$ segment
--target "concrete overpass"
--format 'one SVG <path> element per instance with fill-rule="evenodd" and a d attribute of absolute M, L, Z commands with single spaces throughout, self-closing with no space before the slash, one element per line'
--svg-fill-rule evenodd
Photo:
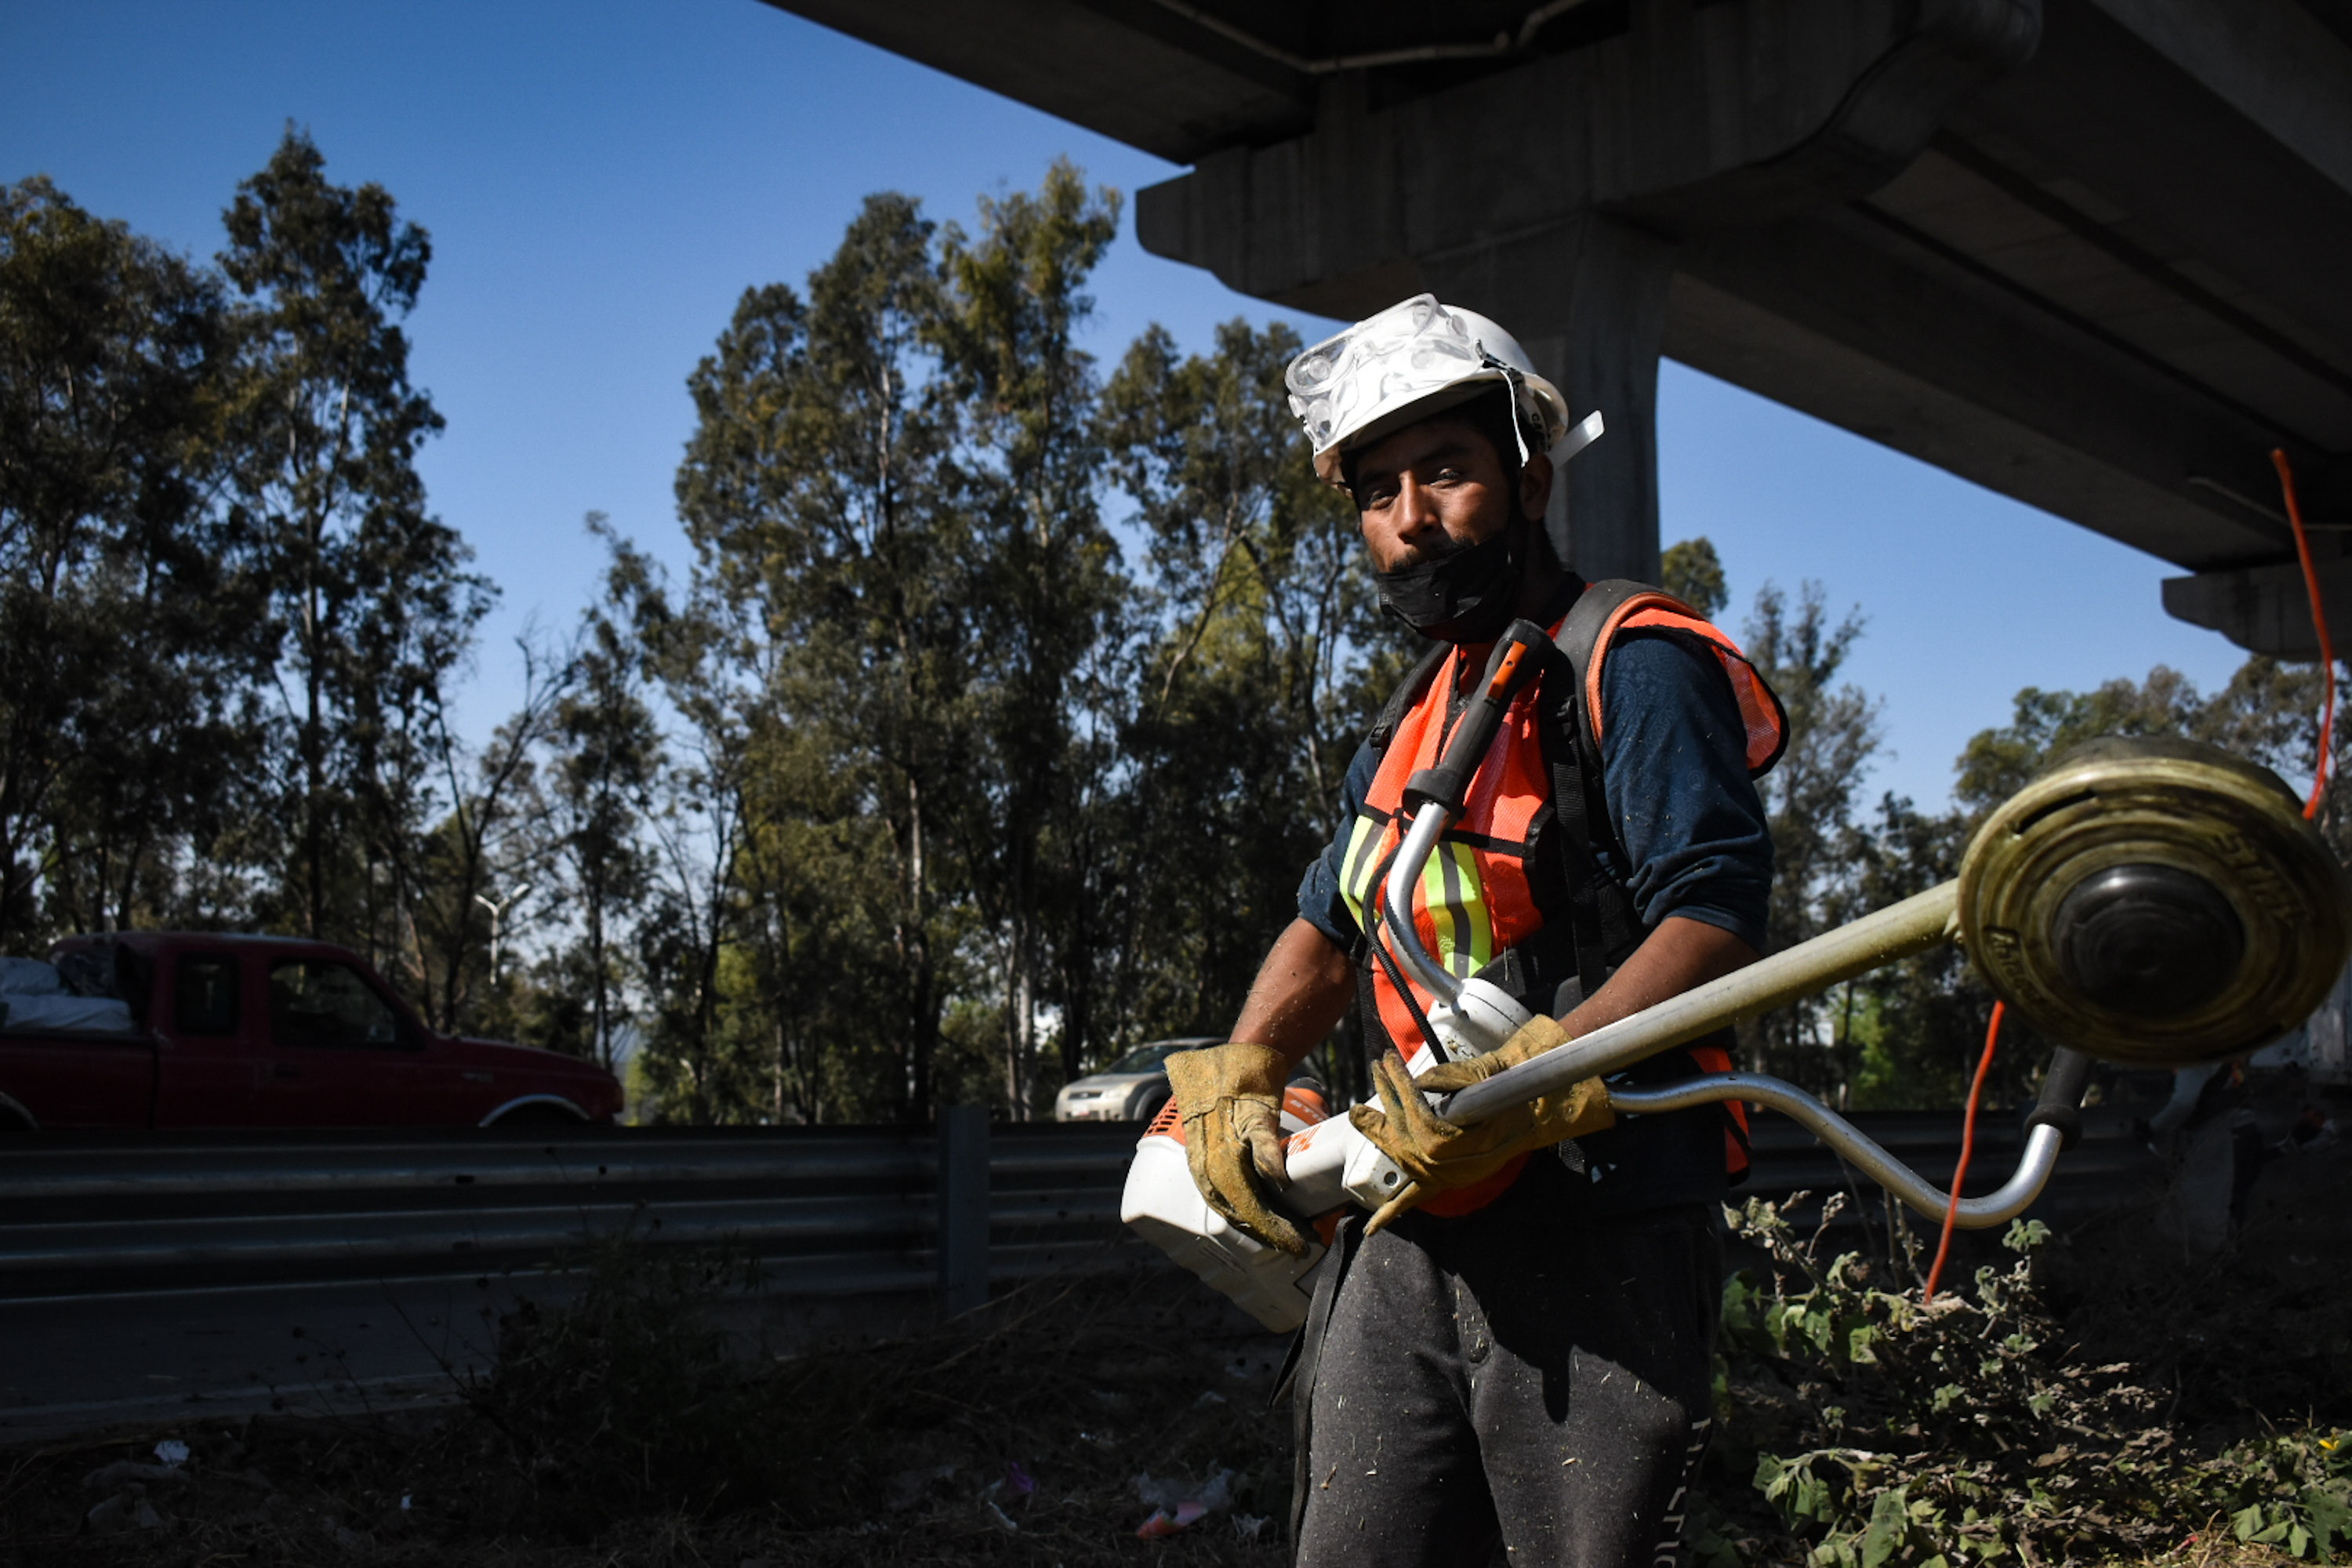
<path fill-rule="evenodd" d="M 2352 0 L 772 0 L 785 8 L 1183 164 L 1192 172 L 1137 195 L 1139 234 L 1151 252 L 1207 268 L 1241 292 L 1322 315 L 1353 319 L 1423 288 L 1509 323 L 1578 406 L 1604 409 L 1612 436 L 1574 463 L 1551 526 L 1588 574 L 1654 575 L 1659 549 L 1653 410 L 1662 353 L 2176 563 L 2166 608 L 2254 650 L 2316 656 L 2268 451 L 2283 446 L 2295 461 L 2341 646 L 2352 647 Z"/>

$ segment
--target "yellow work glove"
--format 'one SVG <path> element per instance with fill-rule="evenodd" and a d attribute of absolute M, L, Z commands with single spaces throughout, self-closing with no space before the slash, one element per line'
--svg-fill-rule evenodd
<path fill-rule="evenodd" d="M 1265 1191 L 1286 1188 L 1279 1107 L 1291 1063 L 1274 1048 L 1246 1042 L 1231 1042 L 1218 1047 L 1177 1052 L 1164 1063 L 1182 1122 L 1190 1172 L 1203 1198 L 1224 1220 L 1261 1242 L 1295 1256 L 1307 1252 L 1306 1236 L 1293 1221 L 1269 1206 Z"/>
<path fill-rule="evenodd" d="M 1405 1187 L 1382 1205 L 1365 1227 L 1368 1237 L 1436 1192 L 1465 1187 L 1487 1179 L 1519 1154 L 1610 1128 L 1614 1121 L 1607 1089 L 1596 1077 L 1465 1128 L 1444 1120 L 1426 1103 L 1425 1093 L 1457 1091 L 1563 1044 L 1570 1037 L 1555 1019 L 1540 1016 L 1520 1028 L 1502 1048 L 1486 1055 L 1437 1065 L 1416 1080 L 1393 1049 L 1375 1063 L 1373 1074 L 1382 1110 L 1359 1105 L 1349 1111 L 1351 1121 L 1391 1159 L 1409 1179 Z"/>

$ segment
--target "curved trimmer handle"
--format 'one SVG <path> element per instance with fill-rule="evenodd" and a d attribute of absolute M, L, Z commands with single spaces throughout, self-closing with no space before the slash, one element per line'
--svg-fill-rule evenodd
<path fill-rule="evenodd" d="M 1957 1228 L 1976 1229 L 2003 1225 L 2037 1201 L 2079 1121 L 2079 1102 L 2088 1082 L 2088 1058 L 2063 1049 L 2051 1065 L 2015 1170 L 1996 1191 L 1952 1205 L 1949 1194 L 1926 1179 L 1814 1096 L 1780 1079 L 1738 1072 L 1705 1075 L 1677 1082 L 1612 1090 L 1612 1108 L 1632 1114 L 1663 1114 L 1735 1099 L 1775 1109 L 1797 1121 L 1902 1203 L 1930 1220 L 1941 1221 L 1949 1208 Z M 1396 1195 L 1405 1178 L 1393 1163 L 1342 1115 L 1292 1137 L 1287 1150 L 1291 1183 L 1281 1202 L 1296 1215 L 1311 1218 L 1349 1201 L 1374 1209 Z M 1480 1121 L 1498 1108 L 1487 1108 L 1464 1121 Z"/>
<path fill-rule="evenodd" d="M 1379 898 L 1380 923 L 1389 933 L 1391 950 L 1406 971 L 1444 1006 L 1459 1009 L 1465 984 L 1444 968 L 1423 944 L 1412 916 L 1412 892 L 1446 830 L 1465 813 L 1469 789 L 1515 696 L 1541 666 L 1536 651 L 1549 640 L 1548 632 L 1533 622 L 1518 618 L 1507 626 L 1490 654 L 1479 688 L 1434 767 L 1415 771 L 1402 792 L 1402 815 L 1408 824 Z M 1525 1022 L 1525 1014 L 1498 991 L 1494 995 L 1508 1004 L 1502 1011 Z M 1499 1045 L 1517 1025 L 1513 1023 L 1483 1048 Z M 1498 1025 L 1508 1020 L 1497 1016 L 1487 1021 Z"/>
<path fill-rule="evenodd" d="M 1940 1222 L 1949 1211 L 1956 1228 L 1975 1229 L 2000 1226 L 2024 1211 L 2039 1197 L 2071 1135 L 2063 1130 L 2069 1121 L 2079 1132 L 2079 1100 L 2087 1083 L 2087 1058 L 2062 1049 L 2046 1076 L 2041 1102 L 2030 1119 L 2026 1142 L 2012 1174 L 1994 1192 L 1951 1205 L 1951 1194 L 1930 1183 L 1815 1097 L 1779 1078 L 1736 1072 L 1708 1075 L 1674 1083 L 1612 1092 L 1612 1105 L 1619 1110 L 1637 1113 L 1664 1113 L 1733 1099 L 1773 1108 L 1801 1123 L 1843 1158 L 1924 1217 Z"/>

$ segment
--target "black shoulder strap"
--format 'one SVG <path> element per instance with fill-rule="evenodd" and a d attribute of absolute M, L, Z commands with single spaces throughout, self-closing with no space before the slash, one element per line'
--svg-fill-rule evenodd
<path fill-rule="evenodd" d="M 1571 607 L 1554 640 L 1559 657 L 1546 673 L 1564 677 L 1569 690 L 1557 700 L 1548 691 L 1541 709 L 1548 728 L 1544 742 L 1551 766 L 1580 985 L 1588 996 L 1644 936 L 1630 892 L 1601 871 L 1592 848 L 1596 841 L 1609 847 L 1621 866 L 1627 861 L 1607 808 L 1600 742 L 1585 698 L 1585 676 L 1593 659 L 1606 652 L 1598 647 L 1601 632 L 1618 609 L 1637 595 L 1656 590 L 1637 581 L 1616 579 L 1591 584 Z M 1745 1121 L 1725 1101 L 1718 1114 L 1737 1150 L 1733 1179 L 1743 1180 L 1748 1164 L 1748 1135 Z M 1677 1053 L 1676 1072 L 1697 1067 L 1695 1060 Z"/>
<path fill-rule="evenodd" d="M 1453 651 L 1453 645 L 1436 640 L 1423 654 L 1381 708 L 1367 738 L 1373 750 L 1384 752 L 1405 717 L 1420 700 L 1448 655 Z"/>
<path fill-rule="evenodd" d="M 1546 730 L 1544 743 L 1553 784 L 1552 795 L 1581 994 L 1590 996 L 1643 935 L 1630 893 L 1601 867 L 1596 848 L 1607 847 L 1622 866 L 1624 858 L 1608 810 L 1600 746 L 1584 696 L 1584 681 L 1601 631 L 1612 614 L 1634 595 L 1653 591 L 1648 584 L 1619 578 L 1589 584 L 1574 602 L 1554 639 L 1556 657 L 1547 662 L 1547 689 L 1539 710 Z"/>
<path fill-rule="evenodd" d="M 1590 583 L 1572 605 L 1554 641 L 1582 680 L 1590 668 L 1601 631 L 1617 610 L 1638 595 L 1661 591 L 1651 584 L 1630 579 L 1609 579 Z M 1580 751 L 1598 763 L 1601 742 L 1587 705 L 1580 699 L 1576 708 L 1580 721 L 1577 738 Z"/>

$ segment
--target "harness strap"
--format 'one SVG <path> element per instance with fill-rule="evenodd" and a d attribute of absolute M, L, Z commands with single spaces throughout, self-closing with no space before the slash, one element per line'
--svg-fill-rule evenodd
<path fill-rule="evenodd" d="M 1595 994 L 1612 970 L 1611 928 L 1618 924 L 1610 907 L 1601 889 L 1614 886 L 1600 875 L 1591 838 L 1595 816 L 1572 741 L 1565 741 L 1557 749 L 1561 754 L 1548 758 L 1553 784 L 1554 821 L 1562 839 L 1564 880 L 1569 901 L 1568 916 L 1576 966 L 1580 1001 Z M 1603 833 L 1609 832 L 1605 816 L 1599 816 Z"/>
<path fill-rule="evenodd" d="M 1777 763 L 1788 742 L 1789 725 L 1785 708 L 1750 660 L 1729 639 L 1691 606 L 1653 586 L 1623 578 L 1591 584 L 1573 605 L 1558 637 L 1562 648 L 1575 650 L 1583 686 L 1580 738 L 1598 756 L 1604 717 L 1600 667 L 1615 637 L 1625 631 L 1652 631 L 1686 637 L 1715 658 L 1728 682 L 1743 723 L 1747 765 L 1751 778 L 1760 777 Z"/>
<path fill-rule="evenodd" d="M 1571 605 L 1555 638 L 1556 647 L 1570 657 L 1580 685 L 1586 680 L 1593 652 L 1603 632 L 1622 607 L 1639 595 L 1658 592 L 1651 585 L 1629 579 L 1608 579 L 1587 584 Z M 1597 748 L 1598 735 L 1596 731 L 1590 737 Z M 1584 715 L 1588 731 L 1591 725 L 1589 712 Z"/>
<path fill-rule="evenodd" d="M 1603 768 L 1597 713 L 1601 669 L 1609 642 L 1643 601 L 1675 603 L 1647 584 L 1624 578 L 1589 584 L 1571 607 L 1554 640 L 1564 669 L 1546 669 L 1547 679 L 1558 673 L 1567 695 L 1545 705 L 1547 752 L 1557 749 L 1551 763 L 1575 936 L 1580 984 L 1586 996 L 1598 987 L 1587 955 L 1596 950 L 1603 955 L 1601 980 L 1629 954 L 1643 936 L 1630 893 L 1602 871 L 1593 846 L 1592 824 L 1598 823 L 1604 843 L 1622 866 L 1627 860 L 1600 799 Z M 1745 1179 L 1751 1163 L 1746 1108 L 1735 1100 L 1721 1103 L 1727 1173 L 1735 1184 Z M 1720 1074 L 1732 1068 L 1730 1054 L 1719 1045 L 1702 1042 L 1685 1050 L 1699 1071 Z M 1784 735 L 1754 772 L 1761 772 L 1778 759 Z M 1777 696 L 1759 686 L 1786 730 Z"/>
<path fill-rule="evenodd" d="M 1540 731 L 1552 779 L 1554 817 L 1562 833 L 1563 866 L 1581 996 L 1591 996 L 1644 935 L 1630 893 L 1603 869 L 1599 850 L 1607 849 L 1622 868 L 1627 861 L 1605 807 L 1601 749 L 1585 695 L 1601 635 L 1620 605 L 1648 588 L 1625 579 L 1587 584 L 1563 621 L 1542 675 L 1547 684 Z"/>

